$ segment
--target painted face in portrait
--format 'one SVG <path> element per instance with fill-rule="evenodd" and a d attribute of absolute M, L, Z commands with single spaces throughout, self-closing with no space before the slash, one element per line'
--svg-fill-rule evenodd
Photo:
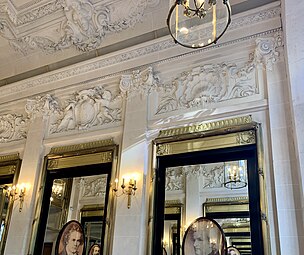
<path fill-rule="evenodd" d="M 82 236 L 80 232 L 76 231 L 71 232 L 71 233 L 66 246 L 66 250 L 68 254 L 78 254 Z"/>
<path fill-rule="evenodd" d="M 97 246 L 95 246 L 93 250 L 93 251 L 92 255 L 100 255 L 100 248 Z"/>
<path fill-rule="evenodd" d="M 201 255 L 203 250 L 203 245 L 204 243 L 202 235 L 199 231 L 194 231 L 193 234 L 194 243 L 193 246 L 194 244 L 195 255 Z"/>

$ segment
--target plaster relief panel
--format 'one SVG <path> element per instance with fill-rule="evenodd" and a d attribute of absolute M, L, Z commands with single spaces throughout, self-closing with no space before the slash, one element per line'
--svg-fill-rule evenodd
<path fill-rule="evenodd" d="M 41 49 L 45 52 L 50 53 L 75 46 L 79 51 L 89 51 L 100 47 L 107 34 L 116 33 L 134 27 L 134 25 L 142 21 L 145 10 L 149 7 L 157 5 L 160 0 L 118 1 L 109 1 L 105 0 L 94 3 L 93 1 L 73 0 L 60 0 L 53 3 L 41 3 L 37 8 L 37 5 L 29 11 L 24 11 L 19 13 L 16 9 L 9 11 L 9 7 L 3 10 L 9 14 L 7 20 L 0 21 L 0 34 L 7 39 L 16 51 L 26 54 L 37 49 Z M 40 24 L 39 19 L 48 19 L 50 25 L 48 31 L 47 35 L 33 29 L 33 24 Z M 21 35 L 18 28 L 22 26 L 24 27 L 29 26 L 26 35 Z M 56 23 L 56 27 L 50 27 Z"/>
<path fill-rule="evenodd" d="M 81 178 L 80 183 L 80 188 L 81 192 L 80 195 L 80 199 L 96 197 L 104 197 L 106 193 L 107 180 L 107 176 L 101 176 L 95 177 L 96 176 L 92 177 Z"/>
<path fill-rule="evenodd" d="M 165 190 L 169 192 L 170 191 L 184 191 L 187 181 L 187 177 L 193 176 L 199 180 L 200 184 L 200 189 L 221 188 L 223 187 L 224 179 L 224 163 L 213 163 L 215 164 L 192 165 L 175 167 L 167 168 L 166 171 L 166 179 Z"/>
<path fill-rule="evenodd" d="M 25 139 L 27 136 L 28 125 L 29 123 L 28 118 L 27 118 L 22 115 L 14 114 L 8 114 L 4 115 L 0 115 L 0 143 L 4 143 L 14 141 Z"/>
<path fill-rule="evenodd" d="M 259 89 L 256 80 L 256 70 L 254 64 L 250 62 L 241 67 L 236 64 L 228 64 L 224 63 L 220 64 L 206 65 L 196 67 L 191 70 L 183 72 L 169 83 L 165 84 L 159 89 L 158 104 L 156 114 L 160 114 L 173 111 L 198 107 L 203 108 L 207 108 L 218 103 L 234 99 L 252 96 L 259 93 Z"/>
<path fill-rule="evenodd" d="M 271 70 L 273 65 L 279 59 L 282 48 L 282 40 L 280 32 L 269 38 L 258 38 L 255 42 L 256 46 L 254 51 L 249 54 L 248 60 L 238 60 L 234 62 L 230 61 L 212 64 L 205 64 L 193 67 L 182 72 L 164 82 L 159 84 L 156 96 L 157 100 L 156 108 L 154 111 L 154 116 L 177 111 L 183 111 L 208 110 L 217 109 L 223 106 L 232 105 L 236 105 L 243 102 L 245 98 L 247 103 L 255 100 L 264 98 L 263 89 L 264 84 L 262 83 L 265 70 Z"/>
<path fill-rule="evenodd" d="M 52 116 L 50 126 L 50 133 L 57 133 L 75 130 L 87 130 L 93 127 L 106 125 L 107 124 L 120 122 L 122 118 L 121 114 L 122 110 L 122 99 L 120 95 L 106 89 L 102 86 L 95 86 L 97 87 L 82 90 L 77 92 L 63 103 L 65 106 L 58 111 Z"/>

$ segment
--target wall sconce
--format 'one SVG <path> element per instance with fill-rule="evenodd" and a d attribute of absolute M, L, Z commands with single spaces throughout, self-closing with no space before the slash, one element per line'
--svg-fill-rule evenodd
<path fill-rule="evenodd" d="M 8 193 L 11 198 L 15 201 L 19 199 L 19 212 L 21 212 L 23 207 L 24 199 L 25 195 L 27 190 L 29 190 L 30 186 L 31 185 L 23 183 L 21 184 L 13 185 L 12 187 L 8 187 Z"/>
<path fill-rule="evenodd" d="M 115 186 L 113 190 L 115 192 L 114 194 L 118 197 L 123 195 L 127 195 L 128 199 L 127 204 L 127 208 L 130 209 L 131 205 L 131 196 L 135 196 L 135 192 L 137 189 L 136 183 L 136 179 L 134 178 L 130 178 L 128 182 L 125 185 L 125 178 L 122 179 L 122 183 L 120 187 L 121 187 L 121 194 L 118 194 L 118 181 L 119 181 L 116 177 L 115 182 Z"/>

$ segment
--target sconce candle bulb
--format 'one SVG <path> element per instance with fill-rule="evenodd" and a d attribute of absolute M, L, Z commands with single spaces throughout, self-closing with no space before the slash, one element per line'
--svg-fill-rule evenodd
<path fill-rule="evenodd" d="M 13 186 L 8 188 L 9 194 L 10 197 L 15 201 L 19 199 L 19 212 L 21 212 L 23 207 L 24 199 L 27 190 L 29 190 L 30 186 L 31 185 L 24 183 L 20 183 L 22 184 L 13 185 Z"/>
<path fill-rule="evenodd" d="M 119 181 L 116 177 L 115 182 L 115 187 L 113 188 L 114 194 L 118 197 L 123 195 L 127 195 L 128 202 L 127 204 L 127 208 L 130 209 L 131 205 L 131 196 L 135 196 L 135 192 L 137 189 L 136 183 L 137 185 L 137 183 L 135 178 L 131 178 L 127 181 L 127 185 L 124 183 L 126 183 L 125 178 L 122 178 L 122 183 L 120 187 L 121 187 L 121 194 L 118 194 L 118 183 Z"/>

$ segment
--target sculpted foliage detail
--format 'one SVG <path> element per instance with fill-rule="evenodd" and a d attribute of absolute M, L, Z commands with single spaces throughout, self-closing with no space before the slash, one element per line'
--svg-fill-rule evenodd
<path fill-rule="evenodd" d="M 85 130 L 91 127 L 99 125 L 121 121 L 121 109 L 122 101 L 120 95 L 114 96 L 112 95 L 111 91 L 105 89 L 101 86 L 97 86 L 97 87 L 89 89 L 82 90 L 75 93 L 73 97 L 68 100 L 64 109 L 60 110 L 56 117 L 54 117 L 51 126 L 50 133 L 55 133 L 77 129 L 80 130 Z"/>

